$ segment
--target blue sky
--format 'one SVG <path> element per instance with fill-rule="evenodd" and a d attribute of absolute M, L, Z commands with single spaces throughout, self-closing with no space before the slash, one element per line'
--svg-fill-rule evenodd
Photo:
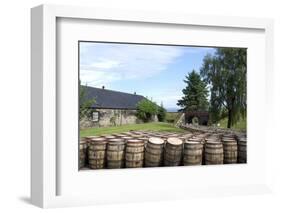
<path fill-rule="evenodd" d="M 130 93 L 136 93 L 152 99 L 159 104 L 162 102 L 165 108 L 179 108 L 176 104 L 178 99 L 182 98 L 182 89 L 186 86 L 183 80 L 188 73 L 194 69 L 199 72 L 204 57 L 207 53 L 214 54 L 215 48 L 178 46 L 150 45 L 126 44 L 104 43 L 84 42 L 80 42 L 80 79 L 83 85 L 86 85 L 101 88 L 103 85 L 107 89 L 120 91 Z"/>

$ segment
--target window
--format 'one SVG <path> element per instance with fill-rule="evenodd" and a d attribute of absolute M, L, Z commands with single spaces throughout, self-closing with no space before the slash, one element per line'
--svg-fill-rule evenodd
<path fill-rule="evenodd" d="M 99 113 L 97 112 L 93 112 L 92 115 L 92 121 L 97 122 L 99 121 Z"/>

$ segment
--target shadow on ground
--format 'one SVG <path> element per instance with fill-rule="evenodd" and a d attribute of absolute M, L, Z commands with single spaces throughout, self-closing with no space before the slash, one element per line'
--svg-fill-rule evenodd
<path fill-rule="evenodd" d="M 31 198 L 26 196 L 21 196 L 23 197 L 19 197 L 19 200 L 23 202 L 23 203 L 30 204 L 31 204 Z"/>

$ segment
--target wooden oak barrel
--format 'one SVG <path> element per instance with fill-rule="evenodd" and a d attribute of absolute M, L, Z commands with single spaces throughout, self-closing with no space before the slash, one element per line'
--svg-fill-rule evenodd
<path fill-rule="evenodd" d="M 162 166 L 163 156 L 164 144 L 164 140 L 160 138 L 155 137 L 151 137 L 148 141 L 145 150 L 145 167 L 155 167 Z"/>
<path fill-rule="evenodd" d="M 128 135 L 121 133 L 115 133 L 111 135 L 116 136 L 114 137 L 118 138 L 126 137 Z"/>
<path fill-rule="evenodd" d="M 237 163 L 238 150 L 237 141 L 236 142 L 235 138 L 227 137 L 223 137 L 222 140 L 223 144 L 224 156 L 224 163 L 227 164 L 233 164 Z"/>
<path fill-rule="evenodd" d="M 112 139 L 108 140 L 107 145 L 106 155 L 107 163 L 107 168 L 112 169 L 118 168 L 122 168 L 124 167 L 125 151 L 125 143 L 124 139 L 120 139 L 114 138 L 116 139 Z"/>
<path fill-rule="evenodd" d="M 217 141 L 207 141 L 205 144 L 205 163 L 206 165 L 217 164 L 223 164 L 224 159 L 223 152 L 223 144 L 221 142 Z"/>
<path fill-rule="evenodd" d="M 129 136 L 133 133 L 127 132 L 123 132 L 121 133 L 127 136 Z"/>
<path fill-rule="evenodd" d="M 180 137 L 176 137 L 181 140 L 182 140 L 183 143 L 187 140 L 186 137 L 182 136 L 178 136 Z"/>
<path fill-rule="evenodd" d="M 107 135 L 102 137 L 104 137 L 104 138 L 108 140 L 113 139 L 117 138 L 116 137 L 116 136 L 111 135 Z"/>
<path fill-rule="evenodd" d="M 136 168 L 143 167 L 144 153 L 144 141 L 137 139 L 130 139 L 126 141 L 125 162 L 126 168 Z"/>
<path fill-rule="evenodd" d="M 204 143 L 203 152 L 204 153 L 205 153 L 205 151 L 206 143 L 213 142 L 217 142 L 221 143 L 221 136 L 215 134 L 211 134 L 213 135 L 210 135 L 204 139 Z M 203 155 L 203 164 L 206 165 L 205 156 L 205 154 L 204 154 Z"/>
<path fill-rule="evenodd" d="M 183 134 L 182 137 L 186 140 L 187 140 L 193 137 L 193 134 L 191 133 L 185 133 L 187 134 Z"/>
<path fill-rule="evenodd" d="M 153 137 L 160 138 L 163 140 L 164 140 L 164 143 L 167 139 L 169 137 L 165 135 L 167 134 L 153 134 L 152 136 L 151 134 L 149 138 Z"/>
<path fill-rule="evenodd" d="M 89 143 L 90 143 L 92 139 L 99 138 L 101 138 L 101 136 L 87 136 L 82 139 L 84 139 Z"/>
<path fill-rule="evenodd" d="M 206 141 L 211 140 L 209 141 L 213 140 L 217 140 L 220 141 L 221 139 L 221 135 L 219 134 L 212 134 L 205 138 Z"/>
<path fill-rule="evenodd" d="M 101 137 L 99 138 L 93 138 L 88 145 L 88 154 L 89 168 L 94 169 L 101 169 L 105 168 L 106 160 L 106 146 L 107 142 L 105 138 Z"/>
<path fill-rule="evenodd" d="M 236 135 L 235 137 L 235 134 L 229 133 L 225 134 L 223 134 L 222 139 L 235 139 Z"/>
<path fill-rule="evenodd" d="M 238 162 L 241 163 L 247 163 L 247 139 L 245 138 L 239 138 L 238 141 Z"/>
<path fill-rule="evenodd" d="M 132 137 L 128 136 L 124 136 L 120 138 L 125 140 L 126 143 L 129 139 L 130 140 L 135 139 Z"/>
<path fill-rule="evenodd" d="M 183 142 L 179 138 L 171 137 L 167 139 L 167 140 L 164 151 L 164 165 L 167 166 L 178 166 L 180 165 L 182 160 Z"/>
<path fill-rule="evenodd" d="M 143 131 L 130 131 L 131 134 L 135 135 L 139 135 L 143 134 Z"/>
<path fill-rule="evenodd" d="M 138 139 L 144 136 L 142 135 L 136 134 L 132 134 L 129 136 L 135 139 Z"/>
<path fill-rule="evenodd" d="M 88 158 L 87 160 L 87 153 L 88 143 L 86 139 L 80 139 L 79 148 L 79 168 L 82 168 L 86 166 L 87 162 Z"/>
<path fill-rule="evenodd" d="M 88 147 L 92 139 L 101 138 L 101 136 L 97 136 L 96 135 L 92 136 L 87 136 L 82 138 L 87 141 L 87 145 L 86 156 L 86 165 L 84 166 L 88 167 L 89 165 L 88 166 L 89 162 L 88 151 Z"/>
<path fill-rule="evenodd" d="M 171 133 L 173 134 L 169 134 L 168 138 L 176 138 L 180 137 L 180 134 L 176 133 Z"/>
<path fill-rule="evenodd" d="M 202 160 L 201 164 L 204 165 L 205 165 L 205 155 L 204 157 L 205 145 L 206 141 L 204 137 L 197 137 L 197 135 L 194 136 L 187 141 L 189 141 L 200 142 L 202 146 Z"/>
<path fill-rule="evenodd" d="M 208 137 L 209 134 L 198 134 L 193 137 L 198 138 L 199 138 L 203 140 Z"/>
<path fill-rule="evenodd" d="M 148 137 L 141 136 L 143 137 L 139 137 L 138 139 L 144 141 L 144 145 L 146 148 L 146 146 L 148 142 L 149 137 L 148 139 Z"/>
<path fill-rule="evenodd" d="M 184 145 L 183 158 L 183 165 L 187 166 L 190 165 L 201 165 L 202 163 L 202 159 L 203 145 L 200 140 L 187 140 L 189 141 L 185 141 Z"/>

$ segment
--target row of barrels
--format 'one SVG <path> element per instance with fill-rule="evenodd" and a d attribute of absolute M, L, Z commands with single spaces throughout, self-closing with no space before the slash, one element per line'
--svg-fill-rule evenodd
<path fill-rule="evenodd" d="M 193 165 L 225 164 L 242 163 L 247 163 L 247 143 L 246 136 L 211 134 L 207 133 L 201 134 L 195 134 L 187 133 L 183 134 L 159 133 L 135 132 L 131 132 L 126 134 L 118 134 L 100 137 L 94 136 L 81 139 L 80 144 L 80 168 L 87 166 L 92 169 L 115 168 L 130 168 L 149 167 L 170 166 Z"/>
<path fill-rule="evenodd" d="M 186 130 L 190 132 L 205 133 L 225 134 L 236 135 L 244 135 L 247 133 L 244 131 L 239 131 L 232 129 L 216 127 L 217 126 L 209 126 L 199 125 L 187 124 L 183 124 L 179 127 L 182 129 Z"/>

